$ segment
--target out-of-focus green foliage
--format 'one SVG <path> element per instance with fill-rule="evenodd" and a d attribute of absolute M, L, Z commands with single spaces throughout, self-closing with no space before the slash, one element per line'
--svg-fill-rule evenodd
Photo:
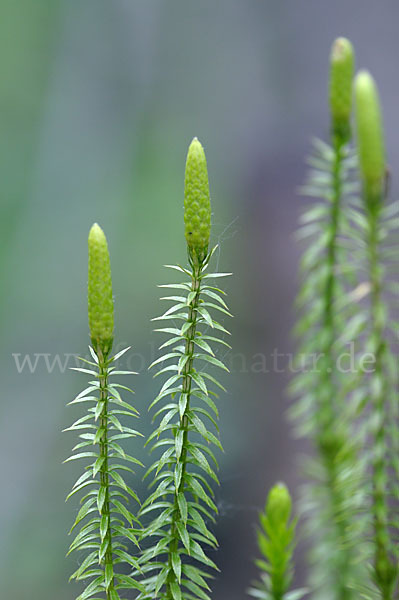
<path fill-rule="evenodd" d="M 385 147 L 381 111 L 377 87 L 369 72 L 361 71 L 355 80 L 357 146 L 359 157 L 359 172 L 362 183 L 362 212 L 364 227 L 361 238 L 366 248 L 364 259 L 370 288 L 369 303 L 363 314 L 368 323 L 366 343 L 367 350 L 374 359 L 373 369 L 367 384 L 368 433 L 372 441 L 372 451 L 369 455 L 372 471 L 372 477 L 370 493 L 372 500 L 371 509 L 373 528 L 373 580 L 382 598 L 387 599 L 395 597 L 398 583 L 398 523 L 392 503 L 398 500 L 398 482 L 390 486 L 392 463 L 397 465 L 398 431 L 397 413 L 398 391 L 398 367 L 392 341 L 397 335 L 396 323 L 393 319 L 392 302 L 387 300 L 387 267 L 394 267 L 398 276 L 397 264 L 391 265 L 392 251 L 398 256 L 399 247 L 398 240 L 399 228 L 398 223 L 399 203 L 389 203 L 385 207 Z M 395 477 L 399 473 L 394 469 Z M 388 246 L 388 254 L 384 253 Z"/>
<path fill-rule="evenodd" d="M 332 131 L 335 143 L 344 142 L 348 141 L 350 137 L 350 123 L 352 112 L 352 104 L 353 88 L 352 84 L 354 72 L 354 54 L 351 42 L 345 38 L 337 38 L 334 42 L 332 47 L 330 60 L 331 64 L 330 70 L 329 93 L 330 108 L 332 124 Z"/>
<path fill-rule="evenodd" d="M 352 237 L 346 214 L 350 209 L 351 194 L 357 189 L 353 185 L 354 152 L 349 146 L 353 64 L 353 51 L 349 42 L 340 38 L 334 42 L 330 60 L 330 78 L 331 146 L 316 140 L 314 153 L 310 159 L 311 169 L 303 193 L 315 199 L 301 217 L 298 236 L 308 242 L 301 259 L 301 275 L 302 285 L 296 303 L 302 314 L 295 328 L 301 342 L 297 356 L 298 375 L 294 378 L 292 390 L 299 398 L 292 411 L 300 434 L 310 437 L 316 450 L 316 456 L 308 461 L 306 469 L 309 480 L 303 502 L 308 531 L 314 542 L 310 555 L 312 568 L 310 583 L 316 598 L 354 598 L 354 586 L 364 578 L 358 557 L 363 521 L 359 524 L 358 513 L 362 503 L 361 488 L 362 464 L 359 458 L 359 449 L 353 430 L 353 415 L 346 396 L 357 386 L 357 373 L 340 371 L 340 357 L 347 349 L 347 344 L 357 337 L 365 325 L 364 319 L 359 317 L 356 307 L 349 300 L 353 282 L 356 278 L 354 266 L 347 248 L 342 241 L 343 236 Z"/>
<path fill-rule="evenodd" d="M 397 523 L 391 507 L 398 500 L 397 483 L 389 484 L 398 446 L 397 403 L 398 374 L 395 353 L 391 343 L 396 324 L 392 314 L 393 302 L 389 295 L 393 289 L 386 271 L 397 272 L 391 260 L 398 255 L 398 202 L 384 206 L 385 153 L 378 95 L 374 82 L 368 73 L 362 72 L 355 79 L 357 147 L 354 151 L 348 145 L 347 135 L 333 126 L 332 147 L 317 141 L 317 153 L 310 159 L 312 170 L 304 193 L 323 200 L 312 205 L 301 218 L 300 236 L 309 242 L 302 258 L 302 287 L 297 301 L 303 313 L 296 327 L 301 340 L 297 363 L 300 368 L 292 387 L 299 399 L 292 412 L 299 424 L 298 431 L 312 440 L 317 456 L 307 463 L 310 479 L 303 502 L 308 528 L 313 538 L 311 583 L 314 597 L 339 599 L 358 597 L 393 599 L 397 591 L 398 576 Z M 349 369 L 343 368 L 342 361 L 347 344 L 353 353 Z M 334 85 L 348 86 L 346 70 L 344 79 Z M 332 80 L 337 65 L 332 52 Z M 333 124 L 335 120 L 333 99 L 330 98 Z M 371 369 L 366 365 L 367 357 L 372 362 Z"/>
<path fill-rule="evenodd" d="M 254 587 L 249 590 L 250 595 L 261 600 L 299 600 L 307 591 L 303 589 L 290 590 L 294 571 L 293 554 L 296 541 L 295 534 L 297 520 L 291 518 L 292 502 L 288 489 L 284 484 L 278 483 L 270 491 L 267 498 L 265 509 L 259 516 L 261 529 L 258 532 L 258 545 L 263 558 L 255 561 L 261 573 L 261 581 L 256 583 Z"/>
<path fill-rule="evenodd" d="M 10 273 L 14 261 L 12 256 L 13 241 L 19 224 L 28 209 L 30 196 L 35 175 L 35 167 L 45 109 L 47 87 L 53 64 L 57 28 L 58 0 L 21 0 L 17 2 L 5 0 L 0 5 L 0 174 L 1 183 L 0 256 L 0 275 L 3 282 Z M 0 307 L 6 298 L 2 295 Z"/>
<path fill-rule="evenodd" d="M 386 169 L 385 149 L 384 145 L 382 119 L 377 87 L 371 75 L 366 71 L 362 71 L 357 74 L 355 84 L 356 116 L 357 145 L 359 157 L 359 165 L 365 194 L 367 202 L 381 202 L 384 186 L 384 180 Z"/>

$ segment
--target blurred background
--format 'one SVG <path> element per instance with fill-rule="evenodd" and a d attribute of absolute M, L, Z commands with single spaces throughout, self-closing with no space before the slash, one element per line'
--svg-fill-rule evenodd
<path fill-rule="evenodd" d="M 290 353 L 298 250 L 292 235 L 303 200 L 296 192 L 306 172 L 304 159 L 313 135 L 328 138 L 327 84 L 329 47 L 336 36 L 347 35 L 355 45 L 358 67 L 367 66 L 377 78 L 384 106 L 390 164 L 398 164 L 399 80 L 397 74 L 399 3 L 395 0 L 351 0 L 288 2 L 247 0 L 0 0 L 0 305 L 1 391 L 0 414 L 0 567 L 1 597 L 17 600 L 71 600 L 79 589 L 67 583 L 77 557 L 65 558 L 69 540 L 66 534 L 77 510 L 77 501 L 63 502 L 80 470 L 80 464 L 61 465 L 74 442 L 74 434 L 60 433 L 80 412 L 64 406 L 85 386 L 86 376 L 69 371 L 74 355 L 87 353 L 88 333 L 86 305 L 87 233 L 95 220 L 106 230 L 110 248 L 115 296 L 117 348 L 132 344 L 129 365 L 141 374 L 133 380 L 144 433 L 151 427 L 146 408 L 160 385 L 146 370 L 160 342 L 149 321 L 162 310 L 156 285 L 171 279 L 162 264 L 186 261 L 182 219 L 184 163 L 188 143 L 196 134 L 206 149 L 213 204 L 213 243 L 220 243 L 219 269 L 235 273 L 225 284 L 234 318 L 230 325 L 234 350 L 227 359 L 233 374 L 224 379 L 230 393 L 220 398 L 222 438 L 226 453 L 220 458 L 221 489 L 217 490 L 219 550 L 214 558 L 222 570 L 214 585 L 214 600 L 240 600 L 255 573 L 255 523 L 268 489 L 278 478 L 287 481 L 295 497 L 300 479 L 297 466 L 303 444 L 293 439 L 284 415 L 289 403 L 285 390 L 289 377 L 283 358 L 276 369 L 272 355 Z M 130 449 L 147 461 L 139 442 Z M 146 492 L 139 480 L 135 484 L 142 497 Z M 296 579 L 303 579 L 303 558 Z"/>

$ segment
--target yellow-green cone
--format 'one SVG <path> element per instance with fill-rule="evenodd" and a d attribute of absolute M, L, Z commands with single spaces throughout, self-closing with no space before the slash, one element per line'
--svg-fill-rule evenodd
<path fill-rule="evenodd" d="M 287 487 L 282 483 L 277 483 L 269 492 L 266 503 L 266 514 L 272 526 L 278 528 L 283 525 L 287 525 L 291 515 L 292 501 Z"/>
<path fill-rule="evenodd" d="M 352 109 L 352 85 L 354 70 L 354 53 L 352 45 L 346 38 L 340 37 L 335 40 L 331 49 L 330 62 L 330 70 L 329 97 L 333 136 L 340 142 L 346 142 L 350 137 L 350 121 Z"/>
<path fill-rule="evenodd" d="M 90 334 L 93 346 L 95 350 L 107 354 L 111 348 L 113 340 L 114 320 L 114 311 L 112 293 L 112 285 L 109 253 L 106 238 L 104 232 L 96 222 L 92 227 L 89 234 L 88 241 L 89 260 L 88 269 L 88 311 Z"/>
<path fill-rule="evenodd" d="M 356 77 L 355 82 L 356 121 L 357 131 L 357 142 L 359 158 L 359 166 L 362 178 L 365 195 L 368 202 L 374 202 L 380 200 L 383 192 L 386 162 L 382 120 L 378 91 L 373 78 L 367 71 L 360 71 Z"/>
<path fill-rule="evenodd" d="M 207 167 L 205 154 L 202 146 L 198 139 L 194 138 L 190 145 L 187 156 L 185 175 L 184 216 L 186 241 L 190 252 L 195 255 L 201 260 L 206 256 L 208 248 L 209 242 L 211 222 L 211 210 Z"/>

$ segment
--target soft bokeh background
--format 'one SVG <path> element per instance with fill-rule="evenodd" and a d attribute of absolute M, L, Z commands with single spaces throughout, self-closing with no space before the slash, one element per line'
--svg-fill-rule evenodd
<path fill-rule="evenodd" d="M 0 13 L 0 303 L 1 393 L 0 416 L 0 597 L 15 600 L 71 600 L 78 589 L 66 582 L 77 558 L 64 559 L 68 543 L 66 533 L 76 511 L 76 501 L 63 502 L 81 466 L 62 464 L 74 440 L 72 434 L 60 434 L 76 414 L 64 406 L 85 384 L 84 376 L 44 362 L 60 355 L 62 365 L 68 353 L 85 353 L 88 344 L 86 308 L 86 234 L 95 219 L 107 230 L 111 254 L 117 315 L 116 339 L 132 346 L 131 365 L 142 373 L 133 382 L 145 432 L 150 427 L 146 407 L 158 388 L 146 369 L 158 343 L 149 320 L 161 311 L 155 284 L 168 281 L 162 263 L 186 260 L 181 216 L 185 149 L 195 134 L 202 140 L 207 153 L 214 210 L 213 241 L 221 243 L 220 269 L 235 271 L 226 285 L 235 319 L 230 325 L 233 335 L 232 376 L 226 380 L 230 392 L 220 399 L 223 444 L 227 453 L 221 458 L 221 489 L 216 493 L 220 514 L 217 531 L 221 546 L 215 558 L 223 570 L 214 583 L 214 599 L 244 599 L 246 586 L 255 574 L 251 559 L 256 555 L 254 523 L 268 488 L 277 478 L 287 480 L 295 493 L 298 486 L 297 459 L 301 444 L 292 439 L 285 418 L 287 373 L 273 372 L 272 351 L 292 352 L 290 333 L 298 254 L 292 235 L 302 201 L 295 191 L 305 174 L 304 158 L 312 135 L 328 136 L 326 86 L 329 48 L 336 35 L 348 35 L 356 46 L 358 66 L 369 66 L 380 85 L 385 112 L 390 163 L 395 167 L 399 156 L 398 78 L 397 74 L 399 5 L 397 0 L 309 0 L 305 2 L 238 0 L 0 0 Z M 36 368 L 17 369 L 28 353 Z"/>

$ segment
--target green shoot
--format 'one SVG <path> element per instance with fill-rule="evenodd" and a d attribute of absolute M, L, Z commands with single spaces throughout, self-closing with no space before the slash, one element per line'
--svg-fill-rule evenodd
<path fill-rule="evenodd" d="M 390 350 L 387 335 L 387 320 L 388 312 L 383 296 L 385 272 L 381 255 L 381 245 L 384 230 L 383 215 L 385 192 L 385 153 L 381 113 L 377 89 L 373 79 L 368 72 L 362 71 L 357 75 L 355 85 L 357 135 L 359 158 L 359 167 L 362 184 L 366 223 L 365 240 L 367 249 L 370 296 L 369 316 L 370 322 L 367 349 L 374 358 L 374 368 L 369 379 L 369 398 L 371 413 L 369 433 L 372 437 L 372 502 L 374 559 L 373 563 L 374 581 L 384 600 L 393 599 L 398 576 L 397 551 L 391 537 L 389 499 L 389 472 L 388 465 L 391 440 L 389 439 L 390 399 L 395 393 L 389 371 L 389 360 Z"/>
<path fill-rule="evenodd" d="M 343 373 L 338 369 L 340 355 L 347 351 L 348 335 L 354 329 L 348 327 L 353 309 L 347 298 L 348 277 L 353 277 L 353 269 L 342 238 L 348 235 L 346 215 L 354 188 L 352 181 L 355 163 L 353 152 L 349 146 L 351 128 L 350 121 L 352 108 L 353 48 L 348 40 L 339 37 L 333 44 L 330 65 L 330 85 L 331 147 L 318 140 L 315 145 L 316 152 L 309 161 L 312 169 L 303 193 L 317 199 L 302 216 L 299 236 L 309 242 L 301 262 L 302 287 L 298 297 L 298 305 L 302 312 L 296 331 L 301 340 L 297 360 L 301 368 L 292 385 L 292 389 L 298 400 L 292 411 L 299 434 L 309 436 L 313 443 L 316 456 L 305 465 L 311 482 L 306 486 L 303 504 L 308 532 L 314 538 L 311 553 L 312 571 L 310 581 L 316 595 L 344 600 L 354 597 L 353 587 L 363 575 L 359 567 L 358 548 L 363 525 L 358 523 L 358 510 L 362 500 L 358 492 L 362 474 L 361 464 L 358 460 L 358 445 L 352 430 L 352 413 L 345 400 L 346 394 L 343 390 L 351 390 L 355 384 L 355 373 Z"/>
<path fill-rule="evenodd" d="M 291 519 L 292 503 L 291 498 L 288 490 L 284 484 L 278 483 L 270 491 L 267 498 L 265 509 L 260 515 L 260 528 L 258 532 L 258 546 L 263 558 L 255 562 L 261 572 L 261 580 L 247 591 L 250 595 L 261 600 L 298 600 L 305 595 L 306 589 L 290 590 L 294 571 L 293 554 L 295 542 L 296 519 Z"/>
<path fill-rule="evenodd" d="M 212 388 L 224 389 L 214 376 L 208 373 L 208 366 L 228 370 L 217 356 L 213 345 L 229 346 L 217 333 L 229 333 L 210 313 L 229 315 L 223 292 L 212 284 L 212 279 L 226 274 L 208 274 L 207 270 L 214 251 L 208 252 L 211 212 L 205 154 L 198 140 L 194 139 L 188 151 L 185 182 L 185 232 L 188 250 L 188 269 L 179 266 L 171 267 L 186 277 L 185 281 L 160 287 L 175 289 L 179 295 L 168 296 L 162 299 L 175 303 L 157 320 L 166 321 L 166 326 L 157 330 L 169 337 L 160 347 L 167 351 L 150 366 L 161 366 L 157 374 L 166 378 L 150 409 L 157 407 L 153 418 L 159 422 L 147 442 L 151 444 L 151 452 L 161 451 L 160 455 L 146 473 L 145 477 L 152 476 L 151 486 L 154 490 L 143 504 L 140 516 L 156 513 L 146 530 L 146 537 L 156 539 L 143 553 L 142 569 L 147 575 L 145 582 L 146 592 L 139 598 L 169 600 L 195 599 L 208 600 L 208 581 L 210 575 L 206 567 L 217 568 L 206 552 L 206 548 L 214 549 L 218 543 L 208 524 L 214 521 L 217 510 L 211 483 L 218 484 L 217 462 L 211 447 L 221 447 L 218 437 L 218 411 L 215 401 L 217 394 Z"/>
<path fill-rule="evenodd" d="M 120 445 L 121 440 L 141 435 L 138 431 L 121 423 L 121 417 L 137 418 L 138 414 L 135 408 L 122 399 L 120 390 L 132 391 L 112 380 L 115 375 L 131 374 L 129 371 L 116 371 L 116 362 L 128 349 L 110 357 L 113 339 L 113 307 L 110 263 L 106 238 L 100 227 L 95 223 L 89 233 L 89 269 L 88 292 L 89 322 L 92 345 L 90 351 L 92 360 L 81 359 L 84 365 L 76 370 L 93 377 L 89 384 L 70 404 L 88 404 L 88 412 L 66 430 L 77 432 L 80 441 L 73 449 L 74 454 L 64 462 L 81 459 L 90 461 L 76 482 L 68 498 L 77 494 L 81 495 L 81 507 L 70 532 L 80 528 L 69 548 L 69 553 L 77 551 L 85 553 L 85 557 L 70 579 L 88 582 L 77 600 L 84 600 L 104 598 L 108 600 L 121 600 L 121 589 L 142 589 L 137 581 L 119 570 L 122 564 L 137 568 L 139 563 L 130 553 L 128 545 L 138 546 L 136 527 L 141 525 L 128 508 L 129 498 L 139 503 L 137 495 L 127 484 L 121 473 L 134 473 L 129 465 L 140 464 L 138 460 L 127 454 Z"/>

